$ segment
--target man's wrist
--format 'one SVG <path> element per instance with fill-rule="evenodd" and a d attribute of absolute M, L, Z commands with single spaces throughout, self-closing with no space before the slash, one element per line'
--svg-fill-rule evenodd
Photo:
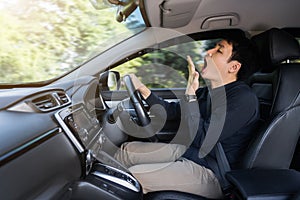
<path fill-rule="evenodd" d="M 186 102 L 192 102 L 197 100 L 197 96 L 196 95 L 186 94 L 185 93 L 185 98 Z"/>

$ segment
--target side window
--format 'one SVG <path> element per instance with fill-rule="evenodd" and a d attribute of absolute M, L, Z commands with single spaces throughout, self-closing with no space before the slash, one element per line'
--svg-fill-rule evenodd
<path fill-rule="evenodd" d="M 203 40 L 201 41 L 195 41 L 184 43 L 178 44 L 164 48 L 158 49 L 149 49 L 148 53 L 124 63 L 113 69 L 114 70 L 120 72 L 121 77 L 127 74 L 133 73 L 148 87 L 153 89 L 164 88 L 185 88 L 187 83 L 188 73 L 187 63 L 186 59 L 187 55 L 190 55 L 196 66 L 204 64 L 203 59 L 205 55 L 207 50 L 215 46 L 215 45 L 218 40 Z M 204 81 L 200 79 L 200 84 L 204 84 Z M 125 89 L 124 86 L 120 89 Z"/>

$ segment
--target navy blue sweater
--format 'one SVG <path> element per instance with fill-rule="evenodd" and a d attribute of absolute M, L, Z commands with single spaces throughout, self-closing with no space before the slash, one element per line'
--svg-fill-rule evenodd
<path fill-rule="evenodd" d="M 240 157 L 244 152 L 250 140 L 254 133 L 254 129 L 257 125 L 259 117 L 259 103 L 257 98 L 248 85 L 241 81 L 236 81 L 226 85 L 223 87 L 216 88 L 209 91 L 207 87 L 200 88 L 196 91 L 197 99 L 198 101 L 188 103 L 182 99 L 179 103 L 165 101 L 152 93 L 145 101 L 151 106 L 158 104 L 164 107 L 167 114 L 167 119 L 172 120 L 176 119 L 181 120 L 188 120 L 195 119 L 198 128 L 194 129 L 190 127 L 190 131 L 195 132 L 191 143 L 187 150 L 182 157 L 184 157 L 208 168 L 213 169 L 207 157 L 215 159 L 214 151 L 211 151 L 208 155 L 203 158 L 199 157 L 199 150 L 207 133 L 220 135 L 219 139 L 224 149 L 225 153 L 232 168 L 236 168 Z"/>

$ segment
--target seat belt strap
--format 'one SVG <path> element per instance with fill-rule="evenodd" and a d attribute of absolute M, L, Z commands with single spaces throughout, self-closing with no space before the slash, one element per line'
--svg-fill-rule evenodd
<path fill-rule="evenodd" d="M 207 105 L 206 112 L 207 110 L 207 115 L 210 116 L 209 120 L 209 124 L 206 131 L 206 134 L 199 150 L 199 155 L 198 153 L 199 158 L 203 158 L 207 156 L 213 149 L 216 145 L 220 138 L 225 123 L 227 107 L 226 100 L 226 95 L 225 88 L 221 86 L 218 90 L 218 93 L 213 94 L 219 96 L 216 98 L 211 98 L 209 93 L 208 95 L 207 93 L 207 99 L 206 101 Z"/>
<path fill-rule="evenodd" d="M 220 142 L 218 142 L 215 149 L 216 159 L 218 164 L 220 175 L 220 179 L 219 181 L 221 186 L 224 192 L 225 191 L 229 188 L 230 185 L 225 176 L 226 172 L 230 171 L 231 169 L 230 165 L 229 164 L 228 160 L 226 156 L 223 148 Z"/>

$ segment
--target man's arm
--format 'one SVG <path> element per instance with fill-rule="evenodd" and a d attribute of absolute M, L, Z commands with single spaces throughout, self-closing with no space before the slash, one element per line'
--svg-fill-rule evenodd
<path fill-rule="evenodd" d="M 145 86 L 134 74 L 130 74 L 131 79 L 136 90 L 138 90 L 140 92 L 144 99 L 146 99 L 150 96 L 151 92 L 150 89 Z"/>
<path fill-rule="evenodd" d="M 131 74 L 130 76 L 135 87 L 138 90 L 149 105 L 152 106 L 156 104 L 163 106 L 167 114 L 168 119 L 180 119 L 181 115 L 181 112 L 180 105 L 181 104 L 172 102 L 170 103 L 160 98 L 151 92 L 151 90 L 144 85 L 134 74 Z M 190 100 L 196 100 L 196 90 L 198 89 L 199 85 L 199 74 L 195 69 L 194 63 L 193 62 L 190 56 L 187 56 L 189 74 L 188 81 L 185 93 L 185 95 L 189 96 Z M 159 113 L 159 110 L 155 112 Z"/>
<path fill-rule="evenodd" d="M 159 116 L 163 113 L 161 109 L 164 109 L 167 115 L 168 120 L 176 119 L 180 119 L 181 114 L 180 107 L 179 103 L 165 101 L 157 96 L 151 92 L 151 90 L 144 85 L 134 74 L 131 74 L 130 76 L 135 87 L 141 94 L 146 101 L 151 107 L 154 105 L 161 105 L 159 106 L 155 106 L 155 109 L 153 106 L 152 112 L 154 115 Z"/>

